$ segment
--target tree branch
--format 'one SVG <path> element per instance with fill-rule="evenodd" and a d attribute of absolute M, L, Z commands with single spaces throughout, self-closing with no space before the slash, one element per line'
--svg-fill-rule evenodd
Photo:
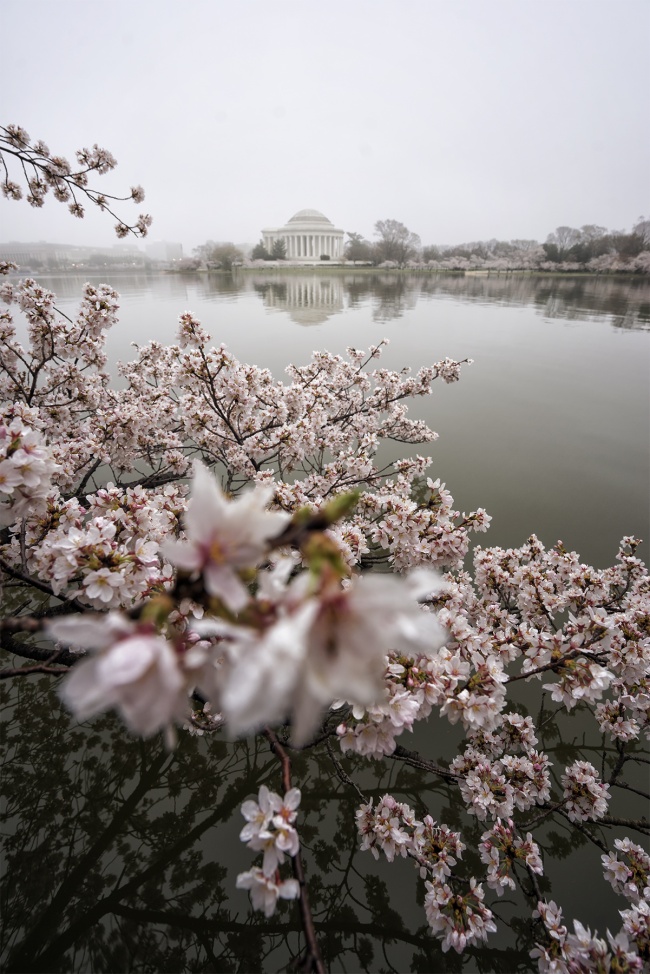
<path fill-rule="evenodd" d="M 305 969 L 312 971 L 316 974 L 325 974 L 325 968 L 317 939 L 309 901 L 308 892 L 300 849 L 292 859 L 293 872 L 300 889 L 300 906 L 303 925 L 307 946 L 307 955 L 305 959 Z M 291 766 L 290 759 L 274 732 L 267 728 L 262 732 L 269 742 L 272 751 L 281 762 L 282 770 L 282 782 L 285 793 L 291 789 Z"/>

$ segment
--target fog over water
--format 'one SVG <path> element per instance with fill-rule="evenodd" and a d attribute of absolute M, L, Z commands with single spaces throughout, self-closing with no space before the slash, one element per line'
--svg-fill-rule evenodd
<path fill-rule="evenodd" d="M 403 222 L 429 244 L 493 238 L 544 238 L 559 224 L 599 223 L 612 229 L 628 228 L 646 210 L 650 149 L 647 109 L 649 7 L 645 0 L 595 0 L 591 2 L 410 0 L 397 4 L 381 0 L 330 0 L 327 5 L 286 0 L 278 4 L 151 0 L 110 4 L 5 0 L 2 7 L 3 51 L 0 65 L 4 123 L 18 123 L 56 152 L 71 157 L 76 149 L 96 142 L 117 156 L 119 169 L 98 181 L 102 189 L 119 192 L 140 183 L 148 194 L 143 208 L 155 218 L 150 238 L 182 242 L 186 253 L 207 239 L 256 243 L 262 227 L 282 224 L 303 207 L 320 209 L 337 226 L 371 237 L 376 220 L 390 218 Z M 115 241 L 110 218 L 94 213 L 79 222 L 51 198 L 40 211 L 0 198 L 0 240 L 39 240 L 108 246 Z"/>

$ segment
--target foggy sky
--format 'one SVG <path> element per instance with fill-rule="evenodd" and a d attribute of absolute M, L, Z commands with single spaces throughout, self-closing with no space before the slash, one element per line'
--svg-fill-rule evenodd
<path fill-rule="evenodd" d="M 647 0 L 269 0 L 113 0 L 3 1 L 0 13 L 2 32 L 2 124 L 15 123 L 72 161 L 76 149 L 96 142 L 117 156 L 118 169 L 94 181 L 99 190 L 122 192 L 140 183 L 147 193 L 144 205 L 121 204 L 125 219 L 147 211 L 155 218 L 149 240 L 182 241 L 186 252 L 207 239 L 257 242 L 262 227 L 282 225 L 300 208 L 320 209 L 336 226 L 372 238 L 377 219 L 400 219 L 427 244 L 524 237 L 542 240 L 559 224 L 599 223 L 611 229 L 629 228 L 642 213 L 649 214 L 650 130 L 648 114 L 650 10 Z M 108 246 L 117 242 L 110 218 L 94 213 L 81 222 L 50 198 L 41 211 L 0 197 L 0 240 L 39 240 Z"/>

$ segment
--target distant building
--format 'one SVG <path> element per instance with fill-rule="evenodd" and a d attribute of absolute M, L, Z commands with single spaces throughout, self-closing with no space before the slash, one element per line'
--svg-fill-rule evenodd
<path fill-rule="evenodd" d="M 0 259 L 13 262 L 22 267 L 45 267 L 66 266 L 80 261 L 87 255 L 87 249 L 79 246 L 54 244 L 43 241 L 35 243 L 10 241 L 9 243 L 0 243 Z"/>
<path fill-rule="evenodd" d="M 42 241 L 36 242 L 12 242 L 0 243 L 0 259 L 16 263 L 21 271 L 51 271 L 83 269 L 100 269 L 106 267 L 128 269 L 135 266 L 142 267 L 145 263 L 144 253 L 136 246 L 129 244 L 119 244 L 109 248 L 59 244 Z"/>
<path fill-rule="evenodd" d="M 270 254 L 275 242 L 280 239 L 285 241 L 287 259 L 308 262 L 319 261 L 322 254 L 336 260 L 343 257 L 344 231 L 334 227 L 330 220 L 317 210 L 305 209 L 295 214 L 284 227 L 276 228 L 269 228 L 262 230 L 263 244 Z"/>

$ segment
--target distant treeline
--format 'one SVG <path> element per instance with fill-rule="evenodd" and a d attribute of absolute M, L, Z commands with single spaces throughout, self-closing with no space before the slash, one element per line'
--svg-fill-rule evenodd
<path fill-rule="evenodd" d="M 532 239 L 474 241 L 457 245 L 422 245 L 420 237 L 397 220 L 379 220 L 375 225 L 376 240 L 370 241 L 356 232 L 348 232 L 344 255 L 345 261 L 382 267 L 402 267 L 450 270 L 468 270 L 472 269 L 503 270 L 589 271 L 594 272 L 617 271 L 646 274 L 650 273 L 650 219 L 640 218 L 631 231 L 612 231 L 597 225 L 585 225 L 580 228 L 561 226 L 551 233 L 544 244 Z M 261 241 L 248 255 L 232 244 L 211 241 L 195 249 L 195 257 L 183 262 L 182 270 L 194 270 L 203 265 L 208 268 L 229 270 L 233 267 L 260 264 L 266 261 L 283 261 L 287 259 L 285 241 L 278 239 L 269 253 Z M 329 256 L 323 255 L 320 260 L 330 260 Z"/>
<path fill-rule="evenodd" d="M 540 245 L 536 240 L 522 240 L 500 241 L 496 239 L 466 243 L 452 247 L 430 246 L 422 248 L 422 261 L 448 261 L 456 258 L 472 261 L 521 260 L 555 264 L 570 263 L 586 266 L 595 261 L 604 266 L 611 263 L 631 263 L 641 255 L 650 251 L 650 220 L 640 219 L 631 231 L 611 231 L 604 227 L 596 225 L 586 225 L 578 229 L 566 226 L 559 227 L 547 237 L 546 242 Z"/>

